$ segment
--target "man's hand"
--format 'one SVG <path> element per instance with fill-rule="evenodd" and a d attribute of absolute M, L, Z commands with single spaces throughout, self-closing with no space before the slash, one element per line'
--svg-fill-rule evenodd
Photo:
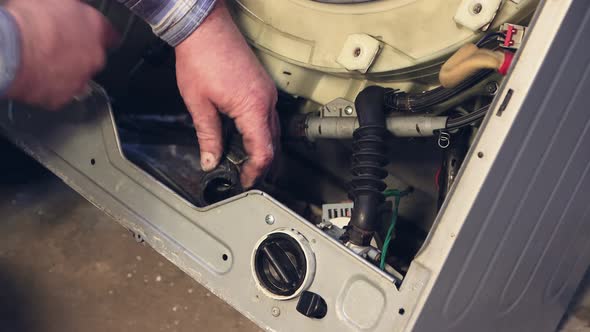
<path fill-rule="evenodd" d="M 19 70 L 15 79 L 8 91 L 7 96 L 23 102 L 55 110 L 67 103 L 76 95 L 85 91 L 88 80 L 105 65 L 106 49 L 113 45 L 117 38 L 114 29 L 99 12 L 78 0 L 10 0 L 4 7 L 15 18 L 21 34 L 21 61 Z"/>
<path fill-rule="evenodd" d="M 224 113 L 234 120 L 238 129 L 242 135 L 245 149 L 249 157 L 242 169 L 241 181 L 245 188 L 250 188 L 265 171 L 272 161 L 280 132 L 275 106 L 277 97 L 276 86 L 259 63 L 234 24 L 223 1 L 219 0 L 216 7 L 197 30 L 176 47 L 176 68 L 178 85 L 183 98 L 193 118 L 200 146 L 202 167 L 206 172 L 216 167 L 223 153 L 220 112 Z"/>

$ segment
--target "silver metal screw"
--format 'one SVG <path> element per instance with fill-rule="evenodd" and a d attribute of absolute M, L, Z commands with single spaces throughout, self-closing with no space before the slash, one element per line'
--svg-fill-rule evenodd
<path fill-rule="evenodd" d="M 353 107 L 349 105 L 344 108 L 344 113 L 347 115 L 351 115 L 355 112 L 354 111 Z"/>
<path fill-rule="evenodd" d="M 280 315 L 280 309 L 277 307 L 273 307 L 271 311 L 271 314 L 275 317 L 281 316 Z"/>
<path fill-rule="evenodd" d="M 266 215 L 265 220 L 265 222 L 269 225 L 273 225 L 275 222 L 275 218 L 274 216 L 269 214 L 270 215 Z"/>
<path fill-rule="evenodd" d="M 472 12 L 475 14 L 479 14 L 482 11 L 483 7 L 481 3 L 476 3 L 472 8 Z"/>

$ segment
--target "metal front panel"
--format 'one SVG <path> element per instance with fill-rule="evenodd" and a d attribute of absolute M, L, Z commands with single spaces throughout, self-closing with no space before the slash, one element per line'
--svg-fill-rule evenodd
<path fill-rule="evenodd" d="M 443 251 L 438 260 L 444 263 L 431 279 L 430 292 L 420 301 L 423 306 L 414 324 L 416 331 L 553 331 L 563 315 L 577 286 L 590 262 L 590 205 L 590 107 L 590 3 L 586 0 L 546 1 L 536 19 L 530 36 L 511 76 L 506 82 L 480 138 L 474 146 L 469 160 L 438 224 L 439 236 L 446 232 L 455 235 L 448 252 Z M 423 261 L 430 261 L 433 256 L 425 250 Z M 451 218 L 461 221 L 458 226 Z M 499 150 L 495 142 L 502 142 Z M 438 240 L 431 238 L 431 245 Z"/>
<path fill-rule="evenodd" d="M 400 308 L 410 311 L 429 274 L 423 269 L 404 291 L 398 291 L 391 278 L 363 260 L 273 199 L 261 192 L 253 191 L 203 210 L 196 208 L 126 160 L 121 153 L 111 112 L 106 94 L 96 86 L 93 95 L 82 102 L 75 103 L 61 112 L 49 113 L 10 103 L 1 106 L 4 111 L 0 115 L 0 127 L 3 133 L 99 208 L 110 215 L 125 227 L 139 234 L 155 249 L 187 273 L 262 327 L 271 330 L 289 331 L 358 330 L 390 330 L 392 325 L 402 329 L 409 315 L 397 314 Z M 297 299 L 282 301 L 274 300 L 264 295 L 255 283 L 251 267 L 251 258 L 257 242 L 266 234 L 280 228 L 294 229 L 303 235 L 311 245 L 317 265 L 314 279 L 309 290 L 320 294 L 328 303 L 328 315 L 320 320 L 307 318 L 295 310 Z M 269 226 L 265 219 L 268 214 L 274 217 L 275 223 Z"/>

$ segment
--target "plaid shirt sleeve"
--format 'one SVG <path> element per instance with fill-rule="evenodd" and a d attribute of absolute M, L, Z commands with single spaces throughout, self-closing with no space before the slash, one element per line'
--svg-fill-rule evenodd
<path fill-rule="evenodd" d="M 155 34 L 172 46 L 176 46 L 185 39 L 202 23 L 214 6 L 216 0 L 118 0 L 147 22 L 152 28 Z"/>
<path fill-rule="evenodd" d="M 20 34 L 16 23 L 11 15 L 2 8 L 0 6 L 0 96 L 4 95 L 14 79 L 19 68 L 20 62 Z"/>

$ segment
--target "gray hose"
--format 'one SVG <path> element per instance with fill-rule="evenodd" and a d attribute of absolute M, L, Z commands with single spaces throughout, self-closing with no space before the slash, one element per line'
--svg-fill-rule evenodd
<path fill-rule="evenodd" d="M 427 116 L 417 115 L 415 116 L 393 116 L 387 117 L 386 122 L 387 130 L 397 137 L 425 137 L 434 136 L 436 131 L 445 128 L 448 117 L 444 116 Z M 360 126 L 357 117 L 328 117 L 310 116 L 306 119 L 305 128 L 305 136 L 310 140 L 325 138 L 338 139 L 343 139 L 352 138 L 354 131 Z"/>

